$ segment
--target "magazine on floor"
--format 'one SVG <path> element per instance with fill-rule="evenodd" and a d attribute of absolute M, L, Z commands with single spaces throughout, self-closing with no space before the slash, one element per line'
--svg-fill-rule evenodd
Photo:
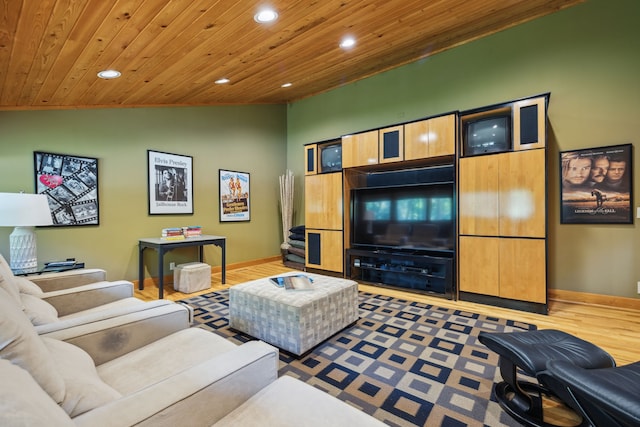
<path fill-rule="evenodd" d="M 297 275 L 274 277 L 270 278 L 270 281 L 279 287 L 283 288 L 287 290 L 313 290 L 313 280 L 309 277 L 302 274 Z"/>

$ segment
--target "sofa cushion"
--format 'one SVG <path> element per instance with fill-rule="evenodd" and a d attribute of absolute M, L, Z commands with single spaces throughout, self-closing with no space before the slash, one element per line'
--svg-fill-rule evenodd
<path fill-rule="evenodd" d="M 15 276 L 13 274 L 9 266 L 4 259 L 0 253 L 0 288 L 5 290 L 8 295 L 13 299 L 14 303 L 18 305 L 22 309 L 21 303 L 19 295 L 19 287 L 14 281 Z"/>
<path fill-rule="evenodd" d="M 14 281 L 18 286 L 20 293 L 33 295 L 41 297 L 44 293 L 41 288 L 30 280 L 29 280 L 24 277 L 14 277 Z"/>
<path fill-rule="evenodd" d="M 82 349 L 66 342 L 49 338 L 43 337 L 44 342 L 51 354 L 53 360 L 65 383 L 65 395 L 61 405 L 71 418 L 121 397 L 122 395 L 102 381 L 98 375 L 92 358 Z"/>
<path fill-rule="evenodd" d="M 305 258 L 291 253 L 290 253 L 285 256 L 286 260 L 290 261 L 304 264 L 305 262 Z"/>
<path fill-rule="evenodd" d="M 304 234 L 306 229 L 305 225 L 300 225 L 292 227 L 288 230 L 292 233 L 299 234 Z"/>
<path fill-rule="evenodd" d="M 97 366 L 98 375 L 109 385 L 124 395 L 129 395 L 198 364 L 210 359 L 215 356 L 235 349 L 237 346 L 228 340 L 217 335 L 199 328 L 189 328 L 174 333 L 108 362 Z"/>
<path fill-rule="evenodd" d="M 147 303 L 135 297 L 128 297 L 87 309 L 76 312 L 67 314 L 63 316 L 59 316 L 59 321 L 83 317 L 94 314 L 100 313 L 105 314 L 104 318 L 114 316 L 106 315 L 112 312 L 116 313 L 134 307 L 140 307 L 140 310 Z"/>
<path fill-rule="evenodd" d="M 1 253 L 0 254 L 0 275 L 4 276 L 7 280 L 11 279 L 14 275 L 8 263 Z"/>
<path fill-rule="evenodd" d="M 283 376 L 257 393 L 239 407 L 213 425 L 217 427 L 232 427 L 236 426 L 251 427 L 269 426 L 292 427 L 322 427 L 326 426 L 339 427 L 367 426 L 376 427 L 383 427 L 385 424 L 350 405 L 326 393 L 290 376 Z"/>
<path fill-rule="evenodd" d="M 290 253 L 296 255 L 302 258 L 304 258 L 306 254 L 305 255 L 305 250 L 301 248 L 298 248 L 293 246 L 288 249 L 289 254 Z"/>
<path fill-rule="evenodd" d="M 33 325 L 40 325 L 58 322 L 58 312 L 52 305 L 38 297 L 33 295 L 21 293 L 20 297 L 23 306 L 23 310 Z"/>
<path fill-rule="evenodd" d="M 306 245 L 307 244 L 303 241 L 289 239 L 288 242 L 291 246 L 303 249 L 305 249 Z"/>
<path fill-rule="evenodd" d="M 7 360 L 0 359 L 0 377 L 2 381 L 0 389 L 0 426 L 24 427 L 39 426 L 54 426 L 65 427 L 74 425 L 68 416 L 51 398 L 25 370 Z"/>
<path fill-rule="evenodd" d="M 65 393 L 64 382 L 54 363 L 48 350 L 23 311 L 16 306 L 4 290 L 0 288 L 0 358 L 8 360 L 28 371 L 40 386 L 58 403 L 62 402 Z"/>
<path fill-rule="evenodd" d="M 298 241 L 305 241 L 306 236 L 303 234 L 301 234 L 293 233 L 289 235 L 289 239 L 291 240 Z"/>

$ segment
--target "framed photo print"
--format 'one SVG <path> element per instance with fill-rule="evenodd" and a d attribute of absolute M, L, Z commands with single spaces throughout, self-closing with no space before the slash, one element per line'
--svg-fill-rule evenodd
<path fill-rule="evenodd" d="M 150 215 L 175 214 L 193 214 L 193 164 L 191 156 L 180 155 L 148 150 L 148 206 Z"/>
<path fill-rule="evenodd" d="M 568 224 L 633 224 L 633 191 L 632 144 L 619 145 L 561 152 L 560 156 L 561 190 L 561 223 Z"/>
<path fill-rule="evenodd" d="M 219 191 L 220 199 L 219 203 L 220 209 L 220 222 L 239 221 L 250 221 L 250 174 L 242 172 L 224 170 L 219 169 Z"/>
<path fill-rule="evenodd" d="M 53 226 L 70 226 L 99 225 L 98 174 L 98 159 L 94 158 L 43 152 L 34 152 L 34 161 L 36 194 L 46 194 L 52 215 Z"/>

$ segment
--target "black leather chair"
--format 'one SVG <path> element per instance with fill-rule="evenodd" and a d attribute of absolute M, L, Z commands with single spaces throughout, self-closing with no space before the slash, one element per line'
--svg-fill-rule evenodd
<path fill-rule="evenodd" d="M 595 345 L 559 330 L 536 330 L 524 332 L 502 333 L 480 332 L 478 338 L 481 343 L 499 355 L 499 366 L 503 381 L 495 385 L 494 392 L 496 399 L 505 412 L 522 424 L 531 427 L 545 427 L 554 425 L 544 421 L 543 404 L 543 397 L 554 397 L 565 403 L 579 413 L 580 409 L 572 406 L 573 400 L 564 387 L 547 375 L 543 380 L 539 375 L 547 369 L 547 362 L 551 360 L 562 360 L 587 369 L 609 368 L 615 366 L 615 361 L 609 354 Z"/>
<path fill-rule="evenodd" d="M 586 369 L 567 361 L 557 360 L 550 360 L 547 364 L 547 370 L 539 374 L 540 381 L 555 383 L 564 389 L 572 400 L 568 404 L 579 411 L 583 418 L 583 425 L 598 427 L 635 427 L 640 426 L 640 361 L 625 366 L 599 369 Z"/>

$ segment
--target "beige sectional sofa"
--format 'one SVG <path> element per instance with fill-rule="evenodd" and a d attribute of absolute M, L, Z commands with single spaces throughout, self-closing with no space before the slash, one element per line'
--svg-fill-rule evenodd
<path fill-rule="evenodd" d="M 105 317 L 101 311 L 34 327 L 21 299 L 16 297 L 16 282 L 8 284 L 0 273 L 0 425 L 9 427 L 42 425 L 53 426 L 237 426 L 380 426 L 384 424 L 325 393 L 290 377 L 278 378 L 278 349 L 261 341 L 251 341 L 238 346 L 219 336 L 199 328 L 191 328 L 192 312 L 186 305 L 162 301 L 137 310 L 122 309 Z M 92 300 L 81 295 L 85 289 L 91 293 L 93 285 L 82 284 L 76 280 L 77 301 Z M 57 296 L 66 295 L 66 289 L 42 293 Z"/>
<path fill-rule="evenodd" d="M 319 390 L 292 378 L 284 377 L 277 380 L 278 350 L 262 341 L 251 341 L 239 346 L 217 335 L 198 328 L 189 328 L 190 311 L 179 303 L 39 335 L 22 311 L 10 302 L 4 290 L 0 290 L 0 425 L 5 426 L 173 426 L 178 425 L 201 426 L 219 425 L 322 426 L 383 426 L 380 422 Z"/>
<path fill-rule="evenodd" d="M 190 311 L 179 303 L 40 335 L 39 336 L 24 313 L 9 301 L 4 290 L 0 289 L 0 363 L 0 376 L 3 380 L 0 385 L 0 426 L 47 425 L 125 426 L 136 425 L 182 425 L 187 418 L 190 425 L 209 425 L 219 420 L 277 377 L 278 351 L 270 345 L 256 341 L 237 346 L 219 336 L 197 328 L 189 328 Z"/>

